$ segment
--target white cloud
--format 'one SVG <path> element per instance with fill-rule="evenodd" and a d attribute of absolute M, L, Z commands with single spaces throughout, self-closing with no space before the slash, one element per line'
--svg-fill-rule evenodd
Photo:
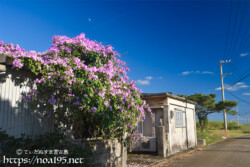
<path fill-rule="evenodd" d="M 221 90 L 221 87 L 219 87 L 214 90 Z"/>
<path fill-rule="evenodd" d="M 88 21 L 91 22 L 93 20 L 90 18 L 88 18 Z"/>
<path fill-rule="evenodd" d="M 213 75 L 215 73 L 208 71 L 203 71 L 202 74 L 212 74 Z"/>
<path fill-rule="evenodd" d="M 198 74 L 215 74 L 213 72 L 207 71 L 200 71 L 196 70 L 198 71 L 185 71 L 180 74 L 184 75 L 188 75 L 193 73 Z"/>
<path fill-rule="evenodd" d="M 140 85 L 150 85 L 150 81 L 148 80 L 137 80 L 137 83 Z"/>
<path fill-rule="evenodd" d="M 154 79 L 153 78 L 152 76 L 148 76 L 146 77 L 145 78 L 145 79 L 150 80 Z"/>
<path fill-rule="evenodd" d="M 163 77 L 161 76 L 159 77 L 157 78 L 159 79 L 163 79 Z"/>
<path fill-rule="evenodd" d="M 194 72 L 195 71 L 185 71 L 180 74 L 184 75 L 188 75 Z"/>
<path fill-rule="evenodd" d="M 242 95 L 250 96 L 250 93 L 243 93 Z"/>
<path fill-rule="evenodd" d="M 150 80 L 157 79 L 162 79 L 163 77 L 162 76 L 155 78 L 152 76 L 147 76 L 146 75 L 145 80 L 140 80 L 142 79 L 137 80 L 137 83 L 140 85 L 150 85 L 150 83 L 151 85 Z"/>
<path fill-rule="evenodd" d="M 225 90 L 234 91 L 238 90 L 242 88 L 246 88 L 250 87 L 243 82 L 240 82 L 236 83 L 236 84 L 232 86 L 225 84 L 224 87 Z M 214 90 L 221 90 L 221 87 L 219 87 Z"/>
<path fill-rule="evenodd" d="M 240 56 L 243 57 L 248 55 L 248 53 L 241 53 Z"/>
<path fill-rule="evenodd" d="M 250 86 L 247 85 L 242 85 L 238 87 L 242 88 L 246 88 Z"/>

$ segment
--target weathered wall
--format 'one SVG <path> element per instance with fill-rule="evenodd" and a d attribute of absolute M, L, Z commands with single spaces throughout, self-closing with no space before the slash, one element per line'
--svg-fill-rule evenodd
<path fill-rule="evenodd" d="M 101 167 L 126 167 L 127 155 L 127 148 L 116 139 L 110 139 L 108 140 L 83 140 L 75 141 L 74 143 L 78 145 L 84 149 L 89 148 L 90 148 L 90 152 L 89 157 L 82 157 L 87 160 L 87 164 L 85 164 L 86 166 Z"/>
<path fill-rule="evenodd" d="M 146 136 L 148 140 L 148 142 L 144 142 L 144 141 L 140 139 L 138 142 L 132 144 L 132 146 L 131 146 L 133 151 L 141 151 L 152 152 L 156 152 L 156 131 L 155 124 L 155 120 L 156 119 L 151 119 L 152 123 L 151 124 L 150 123 L 151 127 L 147 127 L 145 128 L 150 128 L 152 132 L 152 135 L 150 136 Z M 143 127 L 145 127 L 142 122 L 139 122 L 137 128 L 137 130 L 138 132 L 143 134 Z M 153 114 L 153 118 L 155 118 L 156 113 L 154 111 Z M 150 116 L 150 117 L 152 116 L 148 115 L 146 116 Z"/>
<path fill-rule="evenodd" d="M 196 129 L 196 125 L 195 114 L 194 109 L 189 109 L 188 107 L 187 112 L 187 121 L 188 137 L 188 148 L 189 148 L 193 147 L 197 145 L 197 141 L 196 136 L 197 138 Z"/>
<path fill-rule="evenodd" d="M 162 119 L 162 124 L 164 120 L 163 111 L 163 109 L 161 108 L 153 108 L 155 109 L 152 109 L 153 120 L 151 117 L 150 113 L 146 115 L 146 119 L 142 122 L 138 123 L 137 130 L 138 132 L 143 134 L 148 140 L 149 141 L 145 142 L 142 140 L 140 140 L 132 145 L 132 150 L 135 151 L 141 151 L 152 152 L 156 152 L 157 150 L 157 129 L 156 127 L 161 125 L 160 123 L 160 119 Z M 148 120 L 148 116 L 149 117 L 151 118 L 150 120 Z M 152 122 L 150 123 L 148 123 L 148 121 L 150 121 Z M 148 133 L 150 131 L 153 133 Z M 149 134 L 151 135 L 148 135 Z"/>
<path fill-rule="evenodd" d="M 156 136 L 158 132 L 157 131 L 157 126 L 161 126 L 160 121 L 161 119 L 162 125 L 168 126 L 167 125 L 164 116 L 164 109 L 162 108 L 164 103 L 166 103 L 166 98 L 164 97 L 157 97 L 153 98 L 149 97 L 148 98 L 144 98 L 151 108 L 152 110 L 153 115 L 153 119 L 151 119 L 152 123 L 150 126 L 146 126 L 144 125 L 148 123 L 147 122 L 141 123 L 138 124 L 138 132 L 143 134 L 148 140 L 148 142 L 144 142 L 143 140 L 140 140 L 132 146 L 133 150 L 133 151 L 137 151 L 156 152 L 157 150 L 157 141 Z M 152 135 L 146 135 L 148 134 L 143 132 L 148 131 L 148 129 L 151 129 L 152 131 Z"/>
<path fill-rule="evenodd" d="M 187 103 L 177 100 L 170 98 L 168 98 L 168 102 L 167 103 L 169 107 L 168 106 L 169 122 L 169 131 L 168 138 L 169 148 L 168 155 L 170 155 L 195 146 L 196 144 L 196 132 L 194 112 L 194 105 L 189 103 Z M 180 127 L 176 127 L 176 109 L 179 110 L 183 111 L 183 125 L 185 126 Z M 171 112 L 173 113 L 173 117 L 171 119 Z"/>
<path fill-rule="evenodd" d="M 23 134 L 29 135 L 32 137 L 42 134 L 49 130 L 52 126 L 49 124 L 51 123 L 48 118 L 44 117 L 44 113 L 32 110 L 31 104 L 28 103 L 23 100 L 23 96 L 34 86 L 33 82 L 34 76 L 32 76 L 30 72 L 22 70 L 20 71 L 12 70 L 11 66 L 6 66 L 7 68 L 6 72 L 0 72 L 0 128 L 5 131 L 9 136 L 19 137 Z"/>
<path fill-rule="evenodd" d="M 157 136 L 158 132 L 156 126 L 164 126 L 166 137 L 165 147 L 168 155 L 171 155 L 189 148 L 196 146 L 196 130 L 195 117 L 194 113 L 195 105 L 190 103 L 186 103 L 186 102 L 182 100 L 178 100 L 171 97 L 152 97 L 154 98 L 147 97 L 145 99 L 150 106 L 152 110 L 153 116 L 152 123 L 150 124 L 148 123 L 149 119 L 146 120 L 146 122 L 140 123 L 138 125 L 138 132 L 142 133 L 149 139 L 148 143 L 144 143 L 141 141 L 133 145 L 133 151 L 142 151 L 159 152 L 157 149 Z M 182 111 L 183 122 L 183 126 L 179 127 L 176 127 L 176 112 L 175 114 L 176 109 Z M 147 133 L 151 127 L 153 131 L 152 136 L 148 136 L 143 133 L 145 128 Z M 142 126 L 145 124 L 152 125 L 150 127 Z M 171 110 L 173 114 L 171 119 Z"/>

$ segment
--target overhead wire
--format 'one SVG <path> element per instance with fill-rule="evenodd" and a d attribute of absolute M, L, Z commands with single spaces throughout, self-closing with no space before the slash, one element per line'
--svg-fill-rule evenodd
<path fill-rule="evenodd" d="M 229 54 L 232 46 L 232 45 L 234 37 L 235 29 L 236 29 L 236 25 L 238 18 L 239 10 L 240 6 L 240 2 L 242 1 L 239 0 L 238 2 L 238 6 L 237 7 L 235 21 L 233 25 L 233 29 L 232 36 L 229 48 Z"/>
<path fill-rule="evenodd" d="M 232 31 L 232 35 L 231 40 L 228 39 L 230 39 L 230 33 L 229 33 L 232 26 L 231 27 L 232 17 L 233 1 L 234 0 L 231 0 L 230 7 L 229 19 L 228 23 L 227 36 L 224 50 L 223 59 L 223 60 L 227 57 L 229 56 L 226 56 L 229 51 L 230 53 L 230 50 L 234 36 L 235 31 L 236 27 L 236 24 L 238 16 L 240 6 L 240 2 L 238 2 L 238 6 L 236 12 L 236 18 L 234 22 L 233 27 L 231 31 Z M 230 69 L 228 70 L 232 72 L 234 71 L 232 67 L 230 65 L 225 67 L 227 68 L 225 69 Z M 230 45 L 229 49 L 228 46 L 230 40 Z M 235 75 L 233 75 L 232 76 L 235 80 Z M 216 72 L 218 70 L 217 68 Z"/>
<path fill-rule="evenodd" d="M 239 28 L 237 33 L 236 38 L 235 44 L 232 50 L 231 55 L 229 52 L 229 57 L 234 55 L 235 49 L 238 43 L 239 36 L 241 31 L 241 29 L 245 15 L 245 14 L 247 7 L 247 3 L 248 3 L 246 0 L 246 5 L 245 3 L 244 8 L 241 16 Z"/>
<path fill-rule="evenodd" d="M 233 0 L 231 0 L 230 4 L 229 15 L 227 28 L 227 32 L 225 45 L 224 50 L 223 59 L 222 60 L 226 59 L 225 58 L 227 47 L 228 46 L 229 34 L 231 22 L 232 12 Z M 216 71 L 216 73 L 219 69 L 219 66 L 218 64 Z"/>
<path fill-rule="evenodd" d="M 234 21 L 232 36 L 229 49 L 228 48 L 228 52 L 227 56 L 229 60 L 230 58 L 232 61 L 233 62 L 229 64 L 229 68 L 231 69 L 231 72 L 234 72 L 234 75 L 231 76 L 235 79 L 235 77 L 238 73 L 239 75 L 239 68 L 238 70 L 237 66 L 234 66 L 234 62 L 232 58 L 229 57 L 231 57 L 230 53 L 231 55 L 231 51 L 232 53 L 234 49 L 232 49 L 233 40 L 234 42 L 235 40 L 234 35 L 236 31 L 237 23 L 239 12 L 240 6 L 240 2 L 239 0 L 237 9 L 236 13 L 235 22 Z M 242 19 L 244 16 L 242 13 L 241 21 L 242 23 Z M 241 28 L 241 24 L 242 24 L 241 22 L 240 27 L 238 30 L 242 29 Z M 238 35 L 240 31 L 238 31 L 237 35 Z M 236 38 L 238 41 L 238 36 Z M 238 44 L 236 42 L 236 44 L 234 46 Z"/>
<path fill-rule="evenodd" d="M 236 39 L 233 37 L 235 37 L 236 25 L 238 19 L 240 6 L 240 1 L 238 1 L 238 6 L 236 11 L 236 15 L 233 27 L 232 37 L 230 43 L 229 52 L 227 55 L 229 59 L 231 58 L 232 61 L 227 68 L 230 68 L 231 72 L 233 73 L 232 78 L 236 79 L 236 76 L 240 74 L 240 71 L 238 67 L 238 60 L 237 58 L 241 56 L 236 57 L 236 59 L 234 59 L 238 52 L 241 52 L 235 48 L 239 48 L 244 50 L 245 48 L 245 47 L 242 48 L 243 45 L 241 44 L 246 44 L 246 45 L 246 49 L 248 45 L 247 40 L 250 38 L 246 38 L 246 41 L 244 37 L 249 37 L 249 34 L 245 35 L 247 32 L 248 34 L 249 22 L 247 28 L 248 29 L 246 29 L 242 39 L 240 43 L 240 46 L 238 43 L 240 34 L 241 34 L 242 27 L 245 16 L 245 13 L 247 9 L 248 1 L 249 0 L 246 0 L 246 2 L 247 3 L 243 4 L 243 10 L 240 21 L 239 27 L 237 32 Z M 232 47 L 233 41 L 235 41 L 233 46 L 235 47 Z"/>
<path fill-rule="evenodd" d="M 233 86 L 234 85 L 247 78 L 250 74 L 249 73 L 237 81 L 232 84 L 226 85 L 225 88 L 228 88 Z"/>
<path fill-rule="evenodd" d="M 227 32 L 227 36 L 224 50 L 223 60 L 224 60 L 226 53 L 226 51 L 228 43 L 229 36 L 229 32 L 231 25 L 230 27 L 231 22 L 232 12 L 233 0 L 231 0 L 229 14 L 229 18 Z"/>
<path fill-rule="evenodd" d="M 238 99 L 238 100 L 250 105 L 250 103 L 240 98 L 229 91 L 226 90 L 226 92 L 227 92 L 234 97 Z"/>

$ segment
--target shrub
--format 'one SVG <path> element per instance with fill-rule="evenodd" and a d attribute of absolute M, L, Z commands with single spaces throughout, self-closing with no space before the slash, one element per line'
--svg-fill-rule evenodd
<path fill-rule="evenodd" d="M 45 111 L 47 115 L 56 119 L 58 128 L 63 125 L 72 130 L 74 138 L 91 138 L 95 137 L 108 138 L 117 137 L 121 138 L 127 133 L 129 139 L 136 140 L 138 136 L 143 137 L 142 134 L 137 134 L 135 128 L 138 122 L 145 119 L 145 110 L 151 113 L 150 108 L 146 105 L 145 101 L 141 100 L 141 91 L 135 85 L 135 81 L 129 81 L 126 74 L 129 70 L 123 61 L 117 59 L 118 53 L 114 51 L 112 46 L 104 46 L 99 43 L 85 38 L 85 34 L 82 34 L 74 38 L 70 38 L 65 36 L 54 36 L 52 45 L 49 50 L 43 53 L 39 53 L 34 51 L 26 51 L 17 45 L 0 43 L 0 55 L 5 55 L 14 58 L 13 68 L 18 69 L 28 69 L 37 76 L 35 89 L 31 89 L 25 100 L 33 102 L 35 109 L 39 109 Z"/>
<path fill-rule="evenodd" d="M 228 130 L 236 130 L 241 129 L 241 125 L 239 123 L 239 127 L 237 122 L 228 122 Z"/>

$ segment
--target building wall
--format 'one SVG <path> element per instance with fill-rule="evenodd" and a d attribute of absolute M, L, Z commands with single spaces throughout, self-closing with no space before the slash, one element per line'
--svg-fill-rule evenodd
<path fill-rule="evenodd" d="M 138 142 L 132 144 L 132 146 L 131 146 L 133 151 L 139 151 L 152 152 L 156 152 L 156 133 L 155 124 L 155 120 L 156 119 L 152 119 L 150 115 L 151 114 L 145 116 L 151 118 L 150 120 L 152 121 L 151 123 L 146 125 L 142 122 L 139 122 L 137 128 L 138 133 L 140 133 L 144 134 L 145 128 L 150 129 L 151 129 L 151 134 L 150 136 L 146 136 L 148 140 L 146 143 L 145 141 L 141 139 L 140 138 Z M 154 118 L 155 118 L 157 113 L 155 111 L 157 110 L 153 110 L 153 115 Z M 147 122 L 147 118 L 146 119 Z"/>
<path fill-rule="evenodd" d="M 16 138 L 21 137 L 21 133 L 22 134 L 28 135 L 32 137 L 42 134 L 51 129 L 50 123 L 51 123 L 49 119 L 42 114 L 44 113 L 33 110 L 31 104 L 23 100 L 23 96 L 30 90 L 30 88 L 34 86 L 33 81 L 34 77 L 29 72 L 25 71 L 13 71 L 10 66 L 7 66 L 6 72 L 0 72 L 0 125 L 1 131 L 5 131 L 8 135 L 16 137 Z"/>
<path fill-rule="evenodd" d="M 159 106 L 163 106 L 164 103 L 166 103 L 166 98 L 161 98 L 163 97 L 157 98 L 152 98 L 151 97 L 143 99 L 146 100 L 147 104 L 149 104 L 152 110 L 153 116 L 153 120 L 150 115 L 151 114 L 146 115 L 146 119 L 145 122 L 146 123 L 140 122 L 137 127 L 138 132 L 144 134 L 144 136 L 146 136 L 148 140 L 148 142 L 144 142 L 143 140 L 139 140 L 137 143 L 133 143 L 132 148 L 133 151 L 140 151 L 151 152 L 155 152 L 157 151 L 156 146 L 157 148 L 156 139 L 156 126 L 159 126 L 161 117 L 163 119 L 164 117 L 163 112 L 163 108 L 158 108 Z M 151 133 L 153 134 L 149 136 L 145 135 L 149 131 L 153 132 Z M 148 123 L 148 121 L 152 121 L 152 123 Z M 150 119 L 148 118 L 149 116 L 150 118 Z"/>
<path fill-rule="evenodd" d="M 169 122 L 169 131 L 168 138 L 169 148 L 168 155 L 174 154 L 181 151 L 195 146 L 196 144 L 196 130 L 195 123 L 194 110 L 195 106 L 192 104 L 173 99 L 168 97 L 168 103 L 167 101 L 168 106 Z M 179 110 L 184 112 L 182 114 L 183 118 L 183 125 L 185 126 L 180 127 L 176 127 L 176 110 Z M 171 111 L 172 113 L 172 118 L 171 115 Z M 187 124 L 187 129 L 186 127 Z"/>
<path fill-rule="evenodd" d="M 149 104 L 152 110 L 154 119 L 151 120 L 155 121 L 150 124 L 147 122 L 147 126 L 152 126 L 153 130 L 152 137 L 145 136 L 149 139 L 148 143 L 144 143 L 140 141 L 133 146 L 133 151 L 148 151 L 152 152 L 157 151 L 157 145 L 156 141 L 157 131 L 157 126 L 165 126 L 166 140 L 165 146 L 167 150 L 167 155 L 171 155 L 182 151 L 192 147 L 196 146 L 196 135 L 195 112 L 194 114 L 195 104 L 188 103 L 169 97 L 161 98 L 163 97 L 156 97 L 150 98 L 146 98 L 147 104 Z M 183 126 L 179 127 L 176 127 L 176 110 L 184 111 L 182 113 L 183 122 Z M 145 128 L 149 129 L 151 127 L 143 127 L 143 123 L 139 123 L 138 128 L 138 132 L 144 133 L 143 132 Z M 145 121 L 150 121 L 151 119 L 147 119 Z M 171 117 L 171 111 L 173 115 Z M 160 122 L 161 119 L 162 125 Z"/>

